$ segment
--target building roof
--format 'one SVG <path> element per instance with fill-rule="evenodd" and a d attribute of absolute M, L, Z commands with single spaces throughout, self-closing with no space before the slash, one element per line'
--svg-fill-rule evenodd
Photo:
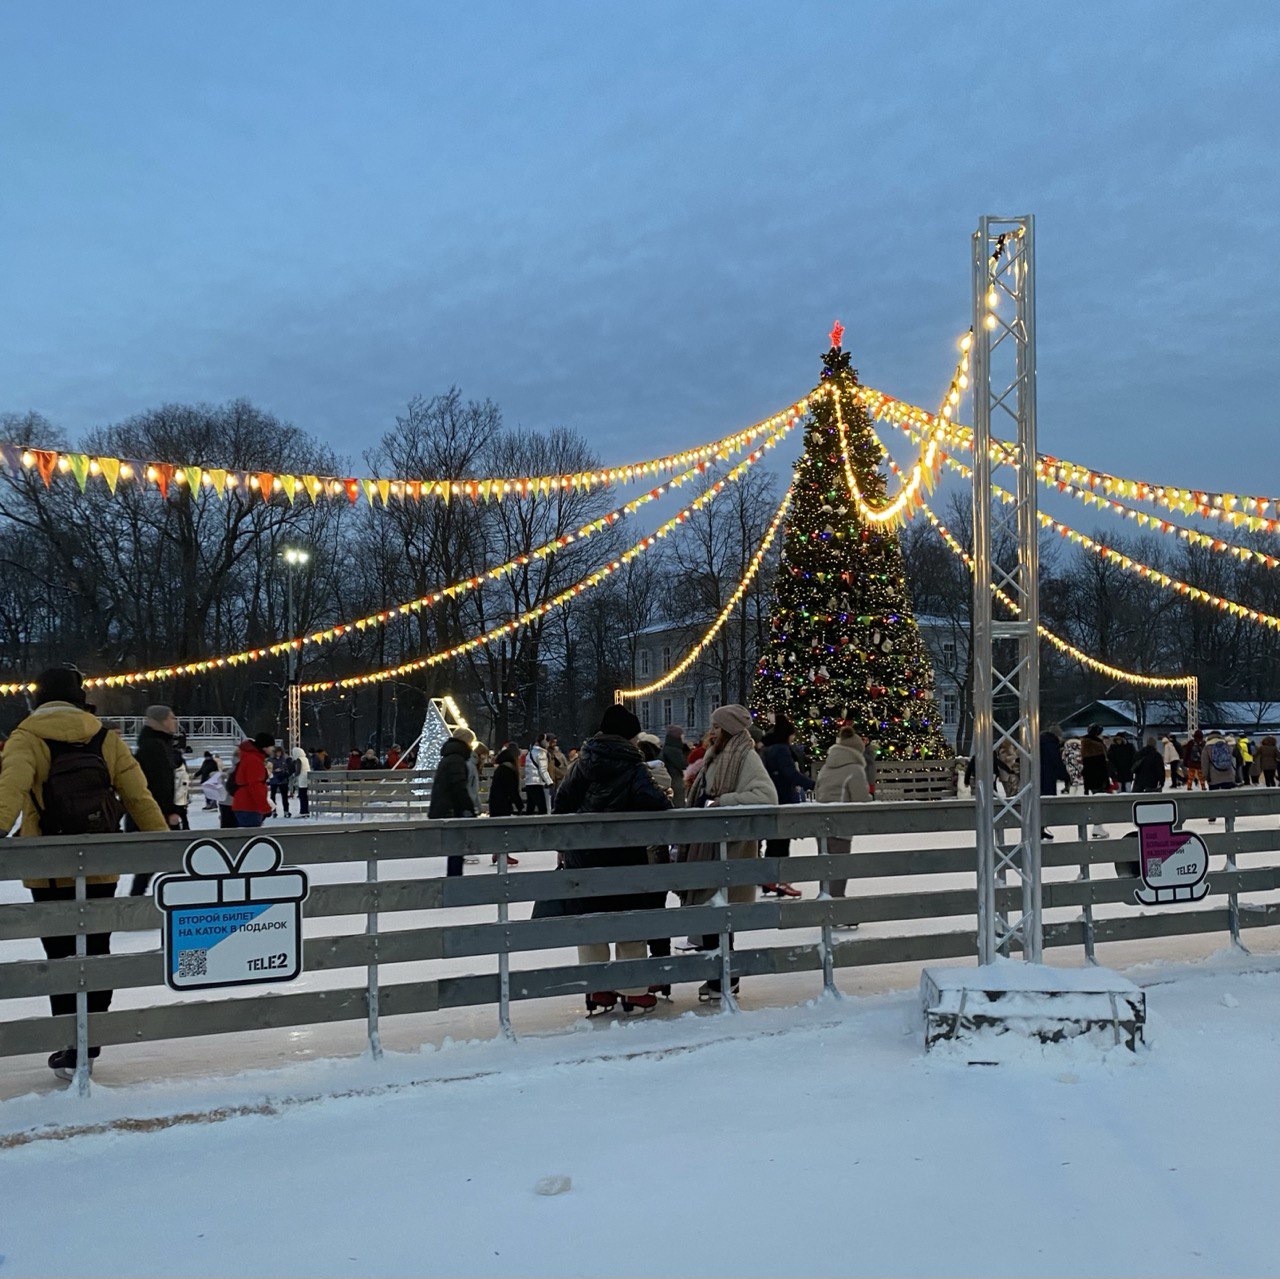
<path fill-rule="evenodd" d="M 1136 729 L 1140 725 L 1152 727 L 1185 725 L 1186 703 L 1181 700 L 1146 701 L 1141 717 L 1137 704 L 1130 701 L 1099 698 L 1062 719 L 1061 724 L 1064 729 L 1087 728 L 1088 724 L 1097 723 L 1105 727 Z M 1273 701 L 1201 701 L 1200 719 L 1201 725 L 1242 730 L 1280 730 L 1280 699 Z"/>

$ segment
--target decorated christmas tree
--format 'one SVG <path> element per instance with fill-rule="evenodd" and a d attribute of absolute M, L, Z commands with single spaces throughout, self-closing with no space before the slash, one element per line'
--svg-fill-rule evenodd
<path fill-rule="evenodd" d="M 770 632 L 753 687 L 753 709 L 758 716 L 783 715 L 796 726 L 798 738 L 823 757 L 842 723 L 848 722 L 863 736 L 876 741 L 881 758 L 943 757 L 950 751 L 940 732 L 941 718 L 933 694 L 933 672 L 912 611 L 898 536 L 890 525 L 863 520 L 851 491 L 841 454 L 839 423 L 843 420 L 850 466 L 864 502 L 878 508 L 886 504 L 886 478 L 881 469 L 883 453 L 866 409 L 853 395 L 858 377 L 841 345 L 842 326 L 834 326 L 821 377 L 835 392 L 815 401 L 804 451 L 796 466 Z"/>

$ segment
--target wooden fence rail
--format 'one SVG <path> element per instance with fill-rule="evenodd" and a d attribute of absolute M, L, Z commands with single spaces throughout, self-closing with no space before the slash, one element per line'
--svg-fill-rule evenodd
<path fill-rule="evenodd" d="M 0 1019 L 0 1056 L 50 1051 L 74 1043 L 110 1044 L 364 1019 L 376 1054 L 381 1017 L 490 1003 L 509 1032 L 511 1002 L 607 989 L 812 971 L 832 990 L 838 967 L 960 958 L 974 953 L 975 887 L 941 884 L 933 877 L 974 873 L 973 804 L 947 801 L 739 808 L 661 813 L 271 827 L 289 866 L 350 866 L 359 877 L 351 882 L 314 884 L 306 907 L 305 970 L 310 973 L 357 970 L 358 982 L 334 989 L 256 988 L 227 997 L 179 996 L 173 1002 L 88 1014 L 88 992 L 162 987 L 158 910 L 149 898 L 86 898 L 88 876 L 177 870 L 190 834 L 11 840 L 4 845 L 6 878 L 67 877 L 77 883 L 75 900 L 0 905 L 0 1001 L 74 992 L 77 1016 Z M 1135 840 L 1088 841 L 1087 825 L 1109 821 L 1117 835 L 1129 828 L 1130 796 L 1048 799 L 1045 822 L 1079 834 L 1044 845 L 1045 869 L 1076 868 L 1076 878 L 1046 878 L 1043 907 L 1068 915 L 1045 923 L 1045 946 L 1080 946 L 1089 960 L 1101 943 L 1216 932 L 1240 945 L 1243 931 L 1280 923 L 1280 902 L 1247 900 L 1280 889 L 1280 791 L 1254 790 L 1177 794 L 1185 819 L 1222 818 L 1218 830 L 1200 831 L 1211 852 L 1210 895 L 1192 908 L 1142 912 L 1132 904 L 1133 878 L 1094 875 L 1098 867 L 1137 859 Z M 727 905 L 723 891 L 702 906 L 513 919 L 511 908 L 538 901 L 772 883 L 817 884 L 817 897 Z M 719 860 L 581 870 L 511 871 L 509 855 L 556 849 L 680 845 L 694 842 L 715 845 Z M 680 937 L 718 935 L 719 950 L 640 960 L 512 968 L 512 956 L 598 942 Z M 52 960 L 9 956 L 23 939 L 156 929 L 156 950 Z M 782 859 L 727 860 L 728 842 L 776 837 L 817 840 L 818 851 Z M 494 960 L 498 971 L 388 981 L 385 965 L 471 958 Z M 919 847 L 828 853 L 828 838 L 919 835 Z M 442 878 L 441 857 L 499 855 L 498 873 Z M 496 911 L 496 917 L 430 923 L 428 913 L 463 908 Z M 835 937 L 839 925 L 898 924 L 885 936 Z M 810 930 L 784 945 L 756 944 L 750 933 Z M 257 832 L 221 831 L 217 835 L 235 852 Z M 1240 817 L 1268 818 L 1265 829 L 1235 830 Z M 1021 890 L 1002 891 L 999 906 L 1017 910 Z M 830 897 L 832 879 L 848 879 L 850 896 Z M 353 918 L 364 926 L 354 933 L 335 924 Z M 428 915 L 403 927 L 405 911 Z"/>

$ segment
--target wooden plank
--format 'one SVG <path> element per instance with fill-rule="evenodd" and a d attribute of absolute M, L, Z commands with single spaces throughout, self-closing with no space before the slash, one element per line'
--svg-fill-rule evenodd
<path fill-rule="evenodd" d="M 91 1014 L 89 1024 L 91 1043 L 105 1045 L 316 1024 L 366 1017 L 366 989 L 361 987 L 352 989 L 278 994 L 263 998 L 194 1002 Z M 52 1051 L 75 1041 L 73 1016 L 0 1022 L 0 1056 Z M 432 1011 L 437 1003 L 426 994 L 435 983 L 416 983 L 423 1006 L 414 1011 Z"/>
<path fill-rule="evenodd" d="M 974 809 L 970 800 L 844 805 L 796 805 L 672 811 L 667 813 L 577 815 L 545 818 L 410 820 L 358 825 L 268 827 L 265 832 L 281 841 L 289 864 L 488 854 L 503 846 L 510 852 L 781 837 L 808 838 L 822 835 L 865 836 L 972 830 Z M 6 846 L 9 874 L 19 877 L 173 870 L 189 833 L 13 840 Z M 1280 815 L 1280 788 L 1246 788 L 1220 792 L 1176 792 L 1175 796 L 1185 817 Z M 1132 795 L 1045 798 L 1045 822 L 1060 825 L 1129 821 Z M 253 834 L 227 831 L 219 834 L 236 850 Z"/>

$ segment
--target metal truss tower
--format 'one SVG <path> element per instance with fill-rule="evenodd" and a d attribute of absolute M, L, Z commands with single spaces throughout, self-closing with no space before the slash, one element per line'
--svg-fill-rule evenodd
<path fill-rule="evenodd" d="M 1026 961 L 1040 963 L 1042 948 L 1039 752 L 1038 529 L 1036 475 L 1036 358 L 1034 276 L 1034 217 L 981 217 L 973 242 L 973 401 L 974 417 L 973 524 L 974 727 L 976 826 L 978 861 L 978 955 L 981 965 L 1019 953 Z M 1018 776 L 996 791 L 994 754 L 1011 748 Z M 993 501 L 993 472 L 1012 471 L 1004 486 L 1016 496 L 1010 504 Z M 993 612 L 993 588 L 1000 588 L 1017 606 L 1013 616 Z M 1021 887 L 1021 901 L 1013 911 L 997 897 L 1004 887 Z"/>

